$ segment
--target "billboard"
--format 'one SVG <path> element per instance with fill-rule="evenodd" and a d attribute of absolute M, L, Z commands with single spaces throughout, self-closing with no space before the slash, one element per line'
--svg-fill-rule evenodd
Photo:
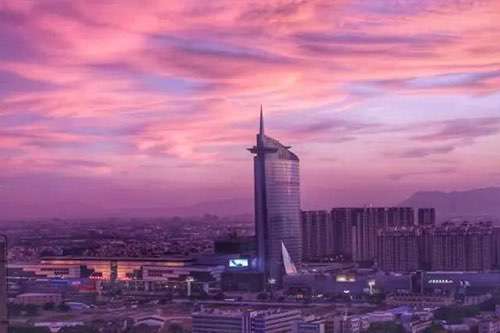
<path fill-rule="evenodd" d="M 247 268 L 249 265 L 248 259 L 230 259 L 229 262 L 229 267 L 232 268 Z"/>

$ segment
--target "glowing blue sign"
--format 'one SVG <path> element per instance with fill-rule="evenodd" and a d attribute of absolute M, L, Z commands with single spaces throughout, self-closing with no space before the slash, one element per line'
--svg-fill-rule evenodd
<path fill-rule="evenodd" d="M 229 263 L 229 267 L 234 268 L 245 268 L 249 266 L 249 264 L 248 259 L 230 259 Z"/>

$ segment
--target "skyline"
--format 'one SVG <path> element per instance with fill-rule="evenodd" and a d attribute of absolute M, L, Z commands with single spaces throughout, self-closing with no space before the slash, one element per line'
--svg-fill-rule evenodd
<path fill-rule="evenodd" d="M 408 1 L 322 1 L 314 2 L 298 1 L 239 3 L 220 1 L 202 5 L 198 2 L 110 2 L 106 4 L 83 1 L 61 2 L 5 1 L 0 4 L 0 190 L 0 206 L 4 218 L 103 216 L 108 212 L 190 206 L 202 202 L 232 199 L 248 200 L 248 212 L 252 211 L 253 167 L 246 148 L 253 140 L 261 103 L 264 107 L 267 133 L 291 145 L 301 160 L 302 207 L 306 209 L 329 208 L 336 205 L 396 204 L 418 190 L 457 190 L 500 185 L 500 153 L 496 144 L 500 141 L 500 47 L 500 3 L 493 1 Z"/>

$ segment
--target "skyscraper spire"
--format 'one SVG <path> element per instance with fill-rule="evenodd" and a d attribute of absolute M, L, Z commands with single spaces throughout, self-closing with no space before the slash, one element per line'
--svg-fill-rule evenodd
<path fill-rule="evenodd" d="M 264 134 L 264 127 L 263 110 L 262 105 L 261 103 L 260 114 L 260 125 L 259 134 L 260 134 L 262 138 Z"/>

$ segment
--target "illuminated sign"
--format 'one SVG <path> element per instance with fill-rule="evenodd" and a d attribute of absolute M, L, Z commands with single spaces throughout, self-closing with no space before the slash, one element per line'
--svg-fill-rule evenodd
<path fill-rule="evenodd" d="M 432 279 L 427 281 L 429 282 L 427 283 L 432 284 L 451 284 L 455 281 L 452 280 L 444 279 Z"/>
<path fill-rule="evenodd" d="M 336 276 L 336 281 L 339 282 L 354 282 L 356 281 L 355 277 L 351 275 L 347 275 L 341 274 Z"/>
<path fill-rule="evenodd" d="M 248 259 L 230 259 L 229 263 L 229 267 L 234 268 L 245 268 L 249 266 L 249 264 Z"/>

